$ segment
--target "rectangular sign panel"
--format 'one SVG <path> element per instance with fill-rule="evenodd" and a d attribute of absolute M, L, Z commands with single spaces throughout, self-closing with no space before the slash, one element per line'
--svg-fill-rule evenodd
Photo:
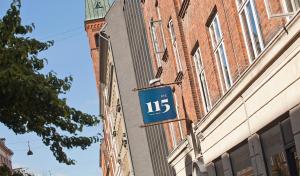
<path fill-rule="evenodd" d="M 142 111 L 144 123 L 146 124 L 164 121 L 167 120 L 175 119 L 176 117 L 176 110 L 174 105 L 174 101 L 171 86 L 166 86 L 168 87 L 153 88 L 139 91 L 138 95 L 139 95 L 141 109 Z"/>

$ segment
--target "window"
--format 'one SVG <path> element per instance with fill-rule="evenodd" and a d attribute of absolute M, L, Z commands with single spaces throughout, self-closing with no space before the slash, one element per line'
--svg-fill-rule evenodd
<path fill-rule="evenodd" d="M 287 19 L 290 19 L 295 13 L 295 12 L 299 10 L 300 6 L 300 0 L 281 0 L 277 1 L 271 0 L 264 0 L 265 6 L 266 6 L 266 10 L 268 15 L 268 18 L 274 18 L 279 17 L 279 18 L 283 17 L 287 17 Z M 279 10 L 275 8 L 274 10 L 274 5 L 280 3 L 281 3 L 282 9 Z"/>
<path fill-rule="evenodd" d="M 160 11 L 160 9 L 157 3 L 156 8 L 156 10 L 158 18 L 158 21 L 160 21 L 159 25 L 162 42 L 163 48 L 162 52 L 161 50 L 160 52 L 164 53 L 164 51 L 166 48 L 165 35 L 164 37 L 162 22 Z"/>
<path fill-rule="evenodd" d="M 104 89 L 104 95 L 105 99 L 104 97 L 105 101 L 105 104 L 108 104 L 108 91 L 106 86 Z"/>
<path fill-rule="evenodd" d="M 169 124 L 169 128 L 172 141 L 173 148 L 174 147 L 177 145 L 176 135 L 175 134 L 174 126 L 173 122 L 170 122 Z"/>
<path fill-rule="evenodd" d="M 178 14 L 179 17 L 184 18 L 184 17 L 187 12 L 188 7 L 190 2 L 190 0 L 181 0 L 181 6 L 179 11 Z"/>
<path fill-rule="evenodd" d="M 211 103 L 210 101 L 208 89 L 205 74 L 204 69 L 200 52 L 200 51 L 199 47 L 194 54 L 194 56 L 193 56 L 196 69 L 197 76 L 198 80 L 199 86 L 201 93 L 202 100 L 206 114 L 211 108 Z"/>
<path fill-rule="evenodd" d="M 109 125 L 110 135 L 111 143 L 113 140 L 112 136 L 113 137 L 114 136 L 113 133 L 114 127 L 113 120 L 113 116 L 110 112 L 108 116 L 109 121 Z"/>
<path fill-rule="evenodd" d="M 173 94 L 175 105 L 176 112 L 177 116 L 177 119 L 180 119 L 179 108 L 179 107 L 176 95 L 174 92 Z M 181 139 L 183 139 L 183 134 L 182 125 L 181 121 L 178 121 L 178 123 L 180 134 Z"/>
<path fill-rule="evenodd" d="M 300 6 L 300 0 L 282 0 L 283 6 L 284 4 L 284 10 L 285 8 L 286 12 L 294 12 L 298 10 Z"/>
<path fill-rule="evenodd" d="M 286 118 L 286 120 L 273 127 L 265 132 L 261 134 L 261 140 L 268 171 L 269 175 L 280 175 L 284 176 L 295 175 L 299 175 L 299 158 L 296 153 L 295 144 L 293 133 L 291 127 L 290 120 Z"/>
<path fill-rule="evenodd" d="M 287 17 L 288 21 L 295 13 L 295 12 L 299 10 L 300 6 L 300 0 L 276 0 L 278 1 L 270 0 L 264 0 L 268 17 L 269 18 L 273 18 L 280 17 L 278 18 Z M 276 3 L 281 3 L 282 9 L 279 10 L 273 7 L 276 6 Z"/>
<path fill-rule="evenodd" d="M 222 89 L 224 93 L 224 88 L 223 84 L 225 83 L 225 87 L 227 91 L 230 87 L 231 87 L 232 83 L 229 66 L 227 59 L 224 43 L 223 38 L 222 32 L 220 26 L 218 15 L 216 14 L 213 18 L 211 23 L 209 26 L 209 30 L 212 41 L 213 50 L 217 61 L 217 63 L 219 70 L 219 74 L 220 78 L 221 76 L 220 70 L 221 70 L 224 83 L 221 79 Z"/>
<path fill-rule="evenodd" d="M 98 33 L 96 34 L 94 35 L 96 36 L 94 36 L 96 48 L 98 48 L 100 44 L 100 38 Z"/>
<path fill-rule="evenodd" d="M 110 67 L 109 81 L 108 94 L 108 105 L 111 106 L 112 92 L 113 92 L 112 88 L 113 90 L 112 84 L 113 86 L 113 79 L 114 71 L 114 67 L 112 64 Z"/>
<path fill-rule="evenodd" d="M 121 176 L 122 173 L 121 172 L 120 163 L 118 163 L 117 168 L 116 176 Z"/>
<path fill-rule="evenodd" d="M 248 56 L 250 58 L 250 62 L 254 62 L 252 61 L 260 54 L 263 49 L 264 46 L 261 34 L 257 13 L 254 0 L 238 0 L 237 2 L 238 10 L 243 31 L 244 37 L 246 44 Z"/>
<path fill-rule="evenodd" d="M 155 20 L 151 19 L 150 24 L 150 32 L 153 46 L 155 54 L 155 57 L 157 62 L 157 66 L 160 67 L 161 65 L 161 58 L 163 54 L 166 47 L 165 39 L 162 26 L 162 22 L 161 18 L 160 9 L 158 5 L 158 3 L 156 6 L 157 20 Z"/>
<path fill-rule="evenodd" d="M 151 20 L 150 24 L 151 40 L 152 38 L 153 47 L 155 51 L 155 55 L 157 63 L 158 68 L 159 67 L 161 66 L 160 53 L 158 52 L 159 50 L 159 45 L 158 40 L 156 34 L 154 22 Z"/>
<path fill-rule="evenodd" d="M 182 72 L 182 65 L 180 59 L 180 57 L 177 44 L 176 36 L 174 28 L 174 25 L 172 19 L 170 19 L 169 23 L 168 27 L 169 25 L 169 31 L 171 38 L 171 39 L 173 50 L 175 56 L 176 62 L 176 66 L 177 72 Z"/>
<path fill-rule="evenodd" d="M 117 158 L 118 160 L 117 153 L 118 153 L 117 148 L 116 141 L 117 140 L 113 139 L 113 151 L 114 163 L 116 167 L 117 163 Z M 116 168 L 114 169 L 118 169 L 120 168 Z"/>
<path fill-rule="evenodd" d="M 300 0 L 281 0 L 282 5 L 285 13 L 289 13 L 294 14 L 294 12 L 296 12 L 300 7 Z M 288 16 L 287 18 L 288 20 L 293 16 Z"/>
<path fill-rule="evenodd" d="M 115 123 L 113 114 L 109 113 L 108 116 L 109 124 L 110 136 L 109 134 L 110 138 L 110 145 L 108 145 L 110 149 L 112 159 L 114 162 L 115 165 L 116 163 L 117 153 L 116 140 L 113 134 L 115 129 L 114 125 L 115 126 L 114 122 Z"/>

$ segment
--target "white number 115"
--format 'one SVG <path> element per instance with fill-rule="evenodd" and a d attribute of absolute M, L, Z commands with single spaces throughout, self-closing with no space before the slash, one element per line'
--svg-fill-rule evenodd
<path fill-rule="evenodd" d="M 157 112 L 161 111 L 161 106 L 164 107 L 165 107 L 165 108 L 164 112 L 161 113 L 165 113 L 169 111 L 170 109 L 170 105 L 168 103 L 168 99 L 163 99 L 159 102 L 160 101 L 150 102 L 146 103 L 148 108 L 148 112 L 146 113 L 150 113 Z M 152 103 L 153 105 L 154 104 L 155 108 L 154 112 L 153 110 Z"/>

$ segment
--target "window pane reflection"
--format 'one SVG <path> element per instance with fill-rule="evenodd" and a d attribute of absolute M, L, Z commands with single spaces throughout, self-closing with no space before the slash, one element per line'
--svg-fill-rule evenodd
<path fill-rule="evenodd" d="M 254 40 L 254 44 L 256 48 L 257 52 L 258 53 L 262 52 L 261 51 L 259 38 L 257 29 L 256 28 L 254 16 L 252 9 L 251 3 L 249 3 L 247 4 L 247 8 L 249 19 L 249 21 L 252 32 Z"/>
<path fill-rule="evenodd" d="M 282 152 L 279 153 L 274 155 L 269 158 L 271 165 L 271 175 L 274 176 L 287 176 L 291 175 L 289 173 L 287 161 L 284 153 Z"/>

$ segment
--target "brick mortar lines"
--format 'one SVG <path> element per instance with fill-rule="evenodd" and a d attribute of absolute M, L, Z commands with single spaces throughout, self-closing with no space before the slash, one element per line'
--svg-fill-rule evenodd
<path fill-rule="evenodd" d="M 184 50 L 184 56 L 186 63 L 187 70 L 186 70 L 188 74 L 188 81 L 189 79 L 192 95 L 193 101 L 194 107 L 195 105 L 196 120 L 200 117 L 201 114 L 198 101 L 197 100 L 195 88 L 195 84 L 191 70 L 191 64 L 188 55 L 189 55 L 187 50 L 187 46 L 185 36 L 183 29 L 182 21 L 178 15 L 179 11 L 179 8 L 175 1 L 173 0 L 173 2 L 175 7 L 176 17 L 178 22 L 179 32 L 180 30 L 180 35 L 182 42 L 183 52 Z"/>

